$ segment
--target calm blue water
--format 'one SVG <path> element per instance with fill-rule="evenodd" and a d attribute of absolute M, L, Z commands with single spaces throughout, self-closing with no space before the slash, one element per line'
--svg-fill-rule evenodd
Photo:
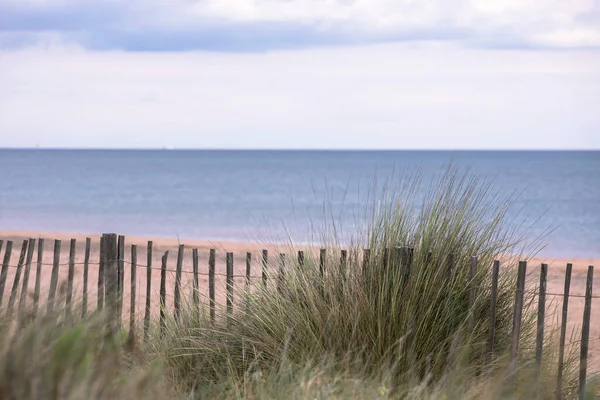
<path fill-rule="evenodd" d="M 426 180 L 451 162 L 457 167 L 468 167 L 474 176 L 494 178 L 494 185 L 507 193 L 517 189 L 521 194 L 514 208 L 531 219 L 540 218 L 529 233 L 533 238 L 549 228 L 557 229 L 544 240 L 548 245 L 543 253 L 550 256 L 600 257 L 600 152 L 470 152 L 364 151 L 122 151 L 0 150 L 0 229 L 100 232 L 115 231 L 122 234 L 213 239 L 282 239 L 284 220 L 294 240 L 305 241 L 313 224 L 321 222 L 324 202 L 329 204 L 349 231 L 363 208 L 374 175 L 381 179 L 389 177 L 391 170 L 420 169 Z"/>

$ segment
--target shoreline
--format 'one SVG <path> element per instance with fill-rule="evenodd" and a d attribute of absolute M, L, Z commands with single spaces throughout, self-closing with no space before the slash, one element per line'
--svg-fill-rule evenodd
<path fill-rule="evenodd" d="M 188 238 L 177 238 L 162 236 L 130 235 L 125 235 L 127 244 L 145 245 L 148 241 L 152 241 L 154 246 L 162 248 L 176 247 L 180 244 L 184 244 L 188 248 L 196 248 L 200 250 L 208 250 L 212 248 L 235 252 L 245 250 L 260 250 L 264 248 L 283 247 L 289 246 L 290 242 L 264 242 L 245 240 L 231 240 Z M 88 233 L 57 231 L 0 229 L 0 240 L 23 240 L 31 238 L 43 238 L 49 240 L 60 240 L 64 242 L 75 239 L 79 242 L 85 242 L 85 238 L 99 239 L 102 233 Z M 563 268 L 568 262 L 573 263 L 574 269 L 576 266 L 591 265 L 600 268 L 600 257 L 591 256 L 583 257 L 572 257 L 545 255 L 538 255 L 529 258 L 533 263 L 546 263 L 550 266 L 554 264 L 563 264 Z M 310 243 L 296 243 L 292 245 L 302 248 L 315 247 Z"/>
<path fill-rule="evenodd" d="M 238 251 L 241 249 L 256 249 L 268 246 L 272 246 L 276 243 L 263 243 L 247 241 L 223 240 L 198 239 L 188 238 L 177 238 L 137 235 L 125 235 L 127 245 L 128 244 L 146 245 L 148 241 L 152 241 L 155 247 L 176 247 L 180 244 L 184 244 L 190 248 L 198 248 L 198 250 L 207 250 L 211 248 L 232 249 L 227 251 Z M 75 239 L 79 242 L 85 242 L 86 238 L 91 238 L 93 242 L 98 241 L 103 233 L 82 233 L 55 231 L 25 230 L 0 230 L 0 240 L 25 240 L 31 238 L 43 238 L 47 240 L 60 240 L 64 242 Z"/>

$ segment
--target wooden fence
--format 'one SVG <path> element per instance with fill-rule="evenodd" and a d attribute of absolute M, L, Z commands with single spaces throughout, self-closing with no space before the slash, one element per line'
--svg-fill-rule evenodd
<path fill-rule="evenodd" d="M 165 330 L 167 306 L 167 273 L 174 273 L 173 292 L 173 313 L 176 320 L 181 318 L 183 284 L 182 274 L 191 274 L 192 286 L 190 299 L 197 308 L 201 305 L 199 277 L 208 278 L 208 307 L 211 321 L 216 319 L 217 300 L 216 281 L 219 277 L 225 278 L 225 311 L 228 317 L 233 313 L 235 279 L 242 280 L 246 289 L 254 279 L 266 287 L 270 262 L 269 250 L 262 250 L 259 257 L 260 275 L 252 275 L 253 252 L 246 252 L 243 273 L 234 273 L 234 254 L 227 251 L 224 258 L 225 274 L 217 273 L 217 253 L 214 248 L 209 250 L 207 256 L 208 272 L 200 272 L 200 251 L 192 248 L 191 259 L 192 271 L 183 270 L 186 246 L 179 244 L 175 269 L 169 268 L 169 249 L 160 254 L 160 266 L 155 266 L 153 241 L 147 243 L 145 264 L 138 263 L 138 245 L 131 245 L 129 261 L 126 261 L 125 237 L 114 234 L 104 234 L 100 239 L 98 261 L 92 261 L 92 238 L 86 238 L 83 250 L 83 261 L 77 261 L 77 240 L 70 239 L 67 263 L 61 263 L 62 244 L 60 240 L 54 240 L 52 263 L 44 262 L 45 239 L 30 239 L 22 241 L 17 263 L 13 264 L 13 241 L 0 239 L 0 258 L 2 265 L 0 276 L 0 306 L 8 316 L 25 311 L 30 287 L 31 269 L 35 266 L 31 312 L 36 316 L 42 303 L 42 293 L 47 292 L 46 311 L 52 311 L 58 299 L 63 300 L 58 292 L 64 292 L 65 318 L 72 318 L 76 277 L 76 266 L 83 266 L 83 271 L 79 270 L 82 283 L 81 292 L 81 314 L 84 318 L 90 311 L 90 300 L 95 296 L 97 310 L 108 309 L 109 321 L 114 330 L 122 329 L 124 295 L 129 291 L 129 335 L 136 335 L 136 326 L 141 280 L 138 276 L 138 269 L 146 271 L 143 305 L 143 337 L 148 338 L 152 309 L 153 271 L 160 271 L 159 304 L 160 327 Z M 566 266 L 563 293 L 547 293 L 546 288 L 549 265 L 541 263 L 538 289 L 535 293 L 538 298 L 536 351 L 536 368 L 541 371 L 546 303 L 547 296 L 560 296 L 562 300 L 557 386 L 556 390 L 557 398 L 561 399 L 563 395 L 563 378 L 569 299 L 573 297 L 583 297 L 585 301 L 581 328 L 580 353 L 579 396 L 584 399 L 588 369 L 589 342 L 600 338 L 590 339 L 590 326 L 592 299 L 600 297 L 592 295 L 594 266 L 588 266 L 585 295 L 570 294 L 572 271 L 572 263 Z M 516 373 L 527 270 L 527 263 L 520 260 L 517 273 L 508 377 L 513 380 Z M 491 271 L 491 318 L 487 348 L 490 355 L 495 341 L 495 324 L 500 262 L 494 261 Z M 413 256 L 412 248 L 392 248 L 393 254 L 386 250 L 384 257 L 389 257 L 406 269 L 408 277 Z M 286 254 L 279 254 L 277 265 L 278 286 L 285 273 Z M 327 249 L 321 249 L 319 253 L 319 271 L 322 277 L 327 267 Z M 471 257 L 469 272 L 472 281 L 477 268 L 477 257 Z M 473 306 L 476 296 L 476 287 L 469 287 L 469 307 Z M 341 249 L 339 263 L 343 268 L 348 261 L 348 252 Z M 59 276 L 64 272 L 61 268 L 67 267 L 66 286 L 59 287 Z M 91 269 L 96 269 L 97 286 L 89 287 Z M 301 266 L 305 263 L 304 251 L 297 251 L 297 264 Z M 45 267 L 51 268 L 48 288 L 41 290 L 45 285 Z M 129 288 L 125 282 L 126 264 L 130 267 L 130 283 Z M 363 249 L 364 264 L 370 258 L 370 249 Z M 5 291 L 10 275 L 14 278 L 5 299 Z M 34 263 L 37 243 L 37 256 Z M 467 321 L 472 326 L 474 321 Z"/>

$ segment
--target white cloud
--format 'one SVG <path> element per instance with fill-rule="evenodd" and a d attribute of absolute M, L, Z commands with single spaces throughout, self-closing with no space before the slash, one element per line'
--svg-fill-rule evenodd
<path fill-rule="evenodd" d="M 131 2 L 123 0 L 2 0 L 0 10 L 11 18 L 13 12 L 25 21 L 18 22 L 0 21 L 0 31 L 3 24 L 18 30 L 21 22 L 30 30 L 45 30 L 34 25 L 36 20 L 50 30 L 61 32 L 64 37 L 72 38 L 74 31 L 79 35 L 112 48 L 136 48 L 126 38 L 133 33 L 145 32 L 133 42 L 143 41 L 145 34 L 148 39 L 147 48 L 160 34 L 171 33 L 185 34 L 187 38 L 199 35 L 221 35 L 224 31 L 232 34 L 225 39 L 240 42 L 246 34 L 248 40 L 265 40 L 261 35 L 253 36 L 252 29 L 268 29 L 272 35 L 281 35 L 284 43 L 278 43 L 280 49 L 286 47 L 286 34 L 290 31 L 309 37 L 305 42 L 311 45 L 326 44 L 335 39 L 357 44 L 367 42 L 433 39 L 443 41 L 456 41 L 473 45 L 523 47 L 531 46 L 580 48 L 600 47 L 600 5 L 597 0 L 345 0 L 159 0 L 149 2 Z M 192 49 L 202 49 L 202 44 L 191 43 Z"/>
<path fill-rule="evenodd" d="M 600 148 L 600 117 L 597 112 L 600 96 L 600 53 L 591 51 L 549 52 L 477 50 L 433 43 L 429 45 L 399 44 L 258 53 L 210 53 L 204 52 L 158 53 L 94 52 L 83 49 L 54 47 L 0 52 L 0 146 L 136 147 L 267 148 Z"/>

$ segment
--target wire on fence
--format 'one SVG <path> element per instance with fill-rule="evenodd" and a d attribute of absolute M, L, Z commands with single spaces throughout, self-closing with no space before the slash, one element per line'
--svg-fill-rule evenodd
<path fill-rule="evenodd" d="M 234 274 L 233 277 L 236 278 L 246 278 L 249 276 L 245 275 Z M 136 263 L 136 267 L 146 269 L 148 268 L 147 265 L 137 264 Z M 178 271 L 176 269 L 166 268 L 165 271 L 175 273 Z M 210 276 L 210 273 L 198 272 L 197 274 L 201 276 Z M 151 270 L 161 271 L 163 269 L 160 267 L 150 267 Z M 227 275 L 222 273 L 215 273 L 214 276 L 227 277 Z M 194 271 L 183 270 L 180 272 L 190 274 L 194 274 Z M 262 278 L 262 275 L 250 275 L 249 278 Z M 101 263 L 95 262 L 89 262 L 88 265 L 98 265 Z M 132 263 L 128 261 L 122 260 L 116 260 L 119 261 L 123 261 L 125 264 L 132 265 Z M 9 265 L 6 267 L 13 268 L 18 268 L 18 265 Z M 69 263 L 57 264 L 60 266 L 69 266 Z M 49 263 L 44 263 L 41 265 L 52 266 L 54 264 Z M 82 262 L 80 263 L 75 263 L 75 265 L 86 265 Z M 112 261 L 107 261 L 108 264 Z"/>
<path fill-rule="evenodd" d="M 569 294 L 568 298 L 585 298 L 585 294 Z M 546 292 L 546 296 L 559 296 L 564 297 L 564 293 L 560 293 Z M 132 265 L 131 261 L 123 260 L 108 260 L 106 263 L 121 261 L 128 265 Z M 538 295 L 539 293 L 534 290 L 525 290 L 524 293 Z M 54 263 L 43 262 L 39 265 L 51 267 L 55 265 Z M 234 274 L 232 278 L 246 278 L 249 276 L 244 275 Z M 88 261 L 87 265 L 92 265 L 99 266 L 101 262 L 96 262 Z M 478 285 L 475 289 L 491 289 L 491 287 Z M 70 263 L 68 262 L 56 264 L 59 266 L 69 267 Z M 74 266 L 84 266 L 87 262 L 75 262 Z M 250 275 L 249 278 L 254 279 L 262 278 L 262 275 Z M 148 265 L 144 265 L 137 263 L 136 267 L 147 269 Z M 210 276 L 210 273 L 198 272 L 198 276 Z M 219 273 L 215 273 L 214 276 L 227 277 L 227 274 Z M 177 273 L 176 269 L 167 268 L 166 271 L 168 272 Z M 162 267 L 149 267 L 153 270 L 161 271 Z M 182 270 L 181 273 L 193 274 L 193 271 Z M 591 299 L 600 299 L 600 295 L 592 295 Z M 15 265 L 7 265 L 11 268 L 19 268 Z"/>

